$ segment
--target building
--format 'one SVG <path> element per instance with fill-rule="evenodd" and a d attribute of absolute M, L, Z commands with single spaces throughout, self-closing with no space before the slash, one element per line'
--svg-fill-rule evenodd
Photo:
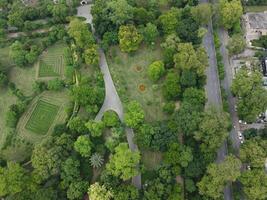
<path fill-rule="evenodd" d="M 250 41 L 257 39 L 261 36 L 263 35 L 267 35 L 267 12 L 262 12 L 258 13 L 248 13 L 243 16 L 244 22 L 245 22 L 246 32 L 246 37 L 245 35 L 248 44 L 249 44 L 250 47 L 251 45 Z"/>

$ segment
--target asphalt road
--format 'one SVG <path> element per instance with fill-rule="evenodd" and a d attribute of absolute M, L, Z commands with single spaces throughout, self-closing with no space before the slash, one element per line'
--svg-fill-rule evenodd
<path fill-rule="evenodd" d="M 203 45 L 205 48 L 208 55 L 209 66 L 208 67 L 206 71 L 207 80 L 205 88 L 207 96 L 208 101 L 206 106 L 212 106 L 218 109 L 222 109 L 222 100 L 221 95 L 220 82 L 218 74 L 216 55 L 215 47 L 213 37 L 213 32 L 212 23 L 211 21 L 208 25 L 207 29 L 207 33 L 203 39 Z M 227 151 L 227 145 L 226 141 L 225 141 L 217 153 L 217 160 L 215 160 L 219 163 L 223 161 L 228 152 Z M 229 184 L 225 187 L 224 192 L 224 199 L 227 200 L 232 200 L 232 194 L 231 185 Z M 205 0 L 201 0 L 200 3 L 206 3 L 209 1 Z"/>
<path fill-rule="evenodd" d="M 100 60 L 100 65 L 101 71 L 103 75 L 105 84 L 105 99 L 103 104 L 100 110 L 95 119 L 100 121 L 105 111 L 110 110 L 114 110 L 118 115 L 122 122 L 123 120 L 124 122 L 123 109 L 122 103 L 117 92 L 113 81 L 109 70 L 106 58 L 104 52 L 101 48 L 99 48 Z M 89 4 L 90 5 L 81 6 L 77 8 L 78 12 L 77 16 L 81 16 L 86 18 L 86 22 L 91 24 L 92 26 L 93 31 L 94 33 L 93 23 L 92 25 L 91 5 Z M 126 128 L 126 132 L 127 140 L 129 147 L 132 151 L 137 151 L 138 149 L 137 145 L 135 145 L 133 141 L 134 135 L 134 131 L 130 128 Z M 132 184 L 136 187 L 140 189 L 142 185 L 141 182 L 141 174 L 138 174 L 138 175 L 132 178 Z"/>

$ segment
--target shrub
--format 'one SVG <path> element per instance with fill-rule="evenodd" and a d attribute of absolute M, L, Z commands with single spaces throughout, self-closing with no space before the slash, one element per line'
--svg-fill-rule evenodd
<path fill-rule="evenodd" d="M 151 80 L 156 81 L 160 79 L 164 73 L 165 72 L 164 63 L 161 61 L 156 61 L 154 62 L 149 66 L 148 71 L 148 75 Z"/>
<path fill-rule="evenodd" d="M 111 110 L 107 111 L 106 111 L 103 116 L 103 121 L 107 127 L 115 127 L 119 125 L 119 119 L 117 113 Z"/>

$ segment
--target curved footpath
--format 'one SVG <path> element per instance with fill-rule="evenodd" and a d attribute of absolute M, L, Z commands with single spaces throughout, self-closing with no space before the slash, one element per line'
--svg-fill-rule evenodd
<path fill-rule="evenodd" d="M 100 110 L 95 119 L 100 121 L 105 111 L 110 110 L 114 110 L 118 115 L 121 121 L 124 121 L 123 110 L 122 102 L 121 101 L 119 97 L 113 82 L 108 66 L 105 55 L 102 49 L 100 47 L 99 51 L 100 57 L 100 67 L 104 77 L 105 87 L 105 99 L 103 104 Z M 78 12 L 77 16 L 85 17 L 86 19 L 86 23 L 90 23 L 94 33 L 94 27 L 93 29 L 91 10 L 91 5 L 89 4 L 90 5 L 81 6 L 77 8 Z M 134 137 L 134 133 L 132 129 L 127 127 L 126 130 L 127 139 L 129 146 L 129 148 L 133 151 L 139 150 L 136 144 L 134 144 L 133 139 Z M 141 182 L 141 174 L 138 175 L 132 178 L 132 184 L 136 187 L 140 189 L 142 185 Z"/>

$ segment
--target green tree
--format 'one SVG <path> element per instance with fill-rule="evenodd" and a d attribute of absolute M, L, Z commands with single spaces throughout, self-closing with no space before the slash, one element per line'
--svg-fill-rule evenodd
<path fill-rule="evenodd" d="M 179 17 L 180 19 L 181 14 L 180 10 L 176 8 L 172 8 L 171 10 L 162 14 L 159 18 L 160 25 L 165 35 L 169 35 L 175 33 L 179 22 Z"/>
<path fill-rule="evenodd" d="M 74 117 L 68 121 L 68 127 L 72 132 L 80 134 L 84 134 L 88 133 L 87 127 L 85 125 L 85 121 L 79 117 Z"/>
<path fill-rule="evenodd" d="M 151 80 L 156 81 L 160 79 L 163 75 L 165 71 L 164 64 L 162 61 L 154 61 L 153 63 L 149 65 L 148 71 L 148 75 Z"/>
<path fill-rule="evenodd" d="M 0 71 L 0 86 L 4 86 L 8 83 L 8 79 L 6 75 L 5 73 L 4 75 L 4 73 Z"/>
<path fill-rule="evenodd" d="M 57 78 L 56 79 L 50 80 L 48 81 L 47 88 L 50 90 L 59 91 L 59 90 L 63 89 L 64 85 L 64 82 L 61 80 Z"/>
<path fill-rule="evenodd" d="M 219 3 L 219 11 L 221 22 L 221 23 L 226 29 L 230 29 L 237 23 L 238 23 L 243 13 L 243 10 L 242 5 L 240 0 L 234 0 L 230 1 L 224 0 L 220 0 Z"/>
<path fill-rule="evenodd" d="M 178 143 L 171 143 L 168 148 L 168 151 L 164 153 L 164 160 L 167 164 L 171 164 L 176 169 L 178 169 L 178 171 L 176 171 L 176 174 L 179 175 L 180 170 L 179 168 L 181 167 L 186 168 L 188 165 L 193 159 L 192 151 L 190 147 L 185 146 L 181 145 Z"/>
<path fill-rule="evenodd" d="M 201 141 L 201 146 L 200 144 L 201 150 L 205 153 L 213 153 L 217 152 L 218 148 L 222 145 L 228 135 L 228 129 L 230 125 L 229 116 L 228 114 L 222 111 L 217 110 L 214 108 L 206 110 L 203 117 L 199 125 L 199 129 L 195 134 L 195 138 L 199 141 Z"/>
<path fill-rule="evenodd" d="M 67 6 L 65 5 L 67 4 L 61 3 L 57 4 L 56 3 L 53 7 L 52 12 L 53 20 L 56 22 L 65 22 L 66 20 L 67 15 L 68 17 L 68 12 L 69 10 Z"/>
<path fill-rule="evenodd" d="M 91 157 L 90 159 L 90 163 L 92 167 L 97 168 L 99 168 L 103 165 L 104 161 L 103 157 L 98 153 L 94 153 Z"/>
<path fill-rule="evenodd" d="M 87 181 L 85 181 L 79 180 L 81 181 L 76 181 L 71 183 L 67 191 L 67 198 L 71 200 L 79 199 L 83 199 L 84 195 L 85 194 L 87 190 L 89 185 Z"/>
<path fill-rule="evenodd" d="M 94 44 L 95 42 L 93 35 L 89 30 L 87 24 L 84 22 L 78 19 L 73 19 L 70 23 L 68 29 L 68 33 L 75 41 L 77 46 L 84 49 Z"/>
<path fill-rule="evenodd" d="M 91 155 L 92 143 L 90 139 L 87 135 L 83 135 L 78 137 L 74 144 L 74 149 L 81 154 L 81 156 L 85 157 L 89 157 Z"/>
<path fill-rule="evenodd" d="M 194 7 L 192 7 L 191 12 L 193 16 L 193 17 L 199 24 L 206 25 L 211 21 L 212 13 L 212 8 L 210 3 L 203 3 L 201 4 L 200 4 Z"/>
<path fill-rule="evenodd" d="M 123 185 L 119 186 L 119 187 L 115 189 L 114 194 L 114 199 L 119 200 L 138 200 L 139 198 L 139 193 L 138 189 L 133 186 L 129 185 Z"/>
<path fill-rule="evenodd" d="M 229 181 L 236 181 L 239 176 L 241 175 L 240 170 L 242 164 L 241 161 L 232 155 L 228 156 L 227 156 L 223 162 L 218 164 L 213 163 L 208 166 L 206 174 L 202 177 L 201 181 L 197 184 L 199 191 L 200 194 L 213 199 L 218 199 L 222 197 L 224 188 Z"/>
<path fill-rule="evenodd" d="M 103 121 L 99 121 L 89 120 L 85 125 L 88 129 L 89 130 L 91 135 L 94 137 L 100 137 L 102 134 L 105 128 L 105 123 Z"/>
<path fill-rule="evenodd" d="M 242 162 L 247 163 L 253 168 L 262 168 L 264 165 L 266 159 L 267 153 L 267 148 L 266 143 L 260 142 L 260 139 L 258 138 L 255 138 L 248 140 L 241 146 L 240 151 L 240 160 L 241 158 Z"/>
<path fill-rule="evenodd" d="M 99 60 L 98 47 L 97 45 L 92 45 L 91 47 L 86 49 L 84 52 L 83 56 L 85 60 L 85 63 L 89 65 L 97 66 L 99 64 Z"/>
<path fill-rule="evenodd" d="M 89 187 L 88 193 L 90 200 L 111 200 L 113 196 L 112 192 L 108 190 L 105 186 L 106 185 L 101 185 L 97 182 L 93 184 Z"/>
<path fill-rule="evenodd" d="M 116 112 L 112 110 L 109 110 L 105 112 L 103 116 L 103 121 L 107 127 L 115 127 L 119 125 L 120 124 L 120 120 Z"/>
<path fill-rule="evenodd" d="M 258 71 L 250 71 L 247 69 L 240 69 L 237 74 L 236 74 L 231 87 L 233 94 L 238 97 L 237 107 L 239 118 L 246 121 L 247 122 L 254 122 L 260 113 L 264 112 L 267 106 L 267 93 L 262 84 L 262 76 L 260 72 Z"/>
<path fill-rule="evenodd" d="M 118 36 L 119 40 L 119 43 L 121 51 L 129 53 L 137 50 L 139 46 L 142 41 L 142 35 L 140 35 L 135 27 L 136 26 L 130 25 L 123 25 L 121 26 L 120 27 Z"/>
<path fill-rule="evenodd" d="M 149 22 L 150 23 L 147 23 L 145 27 L 142 29 L 142 33 L 144 40 L 148 45 L 152 45 L 156 43 L 155 42 L 158 36 L 159 36 L 159 32 L 156 25 L 153 24 Z"/>
<path fill-rule="evenodd" d="M 253 170 L 248 170 L 243 172 L 240 178 L 243 188 L 243 190 L 247 198 L 247 199 L 252 200 L 265 200 L 267 197 L 267 177 L 266 172 L 262 169 L 251 169 Z"/>
<path fill-rule="evenodd" d="M 245 50 L 246 44 L 246 42 L 242 35 L 238 34 L 234 34 L 230 39 L 228 43 L 227 48 L 231 56 L 232 55 L 233 55 L 241 53 Z"/>
<path fill-rule="evenodd" d="M 171 70 L 169 71 L 168 72 L 166 78 L 163 85 L 163 93 L 164 97 L 168 100 L 174 100 L 178 98 L 181 94 L 180 80 L 179 74 L 172 70 Z"/>
<path fill-rule="evenodd" d="M 62 188 L 65 189 L 69 187 L 71 183 L 75 181 L 80 178 L 80 172 L 79 168 L 80 166 L 80 162 L 74 158 L 70 157 L 62 163 L 61 167 L 61 171 L 60 176 L 62 180 L 61 183 L 60 182 Z"/>
<path fill-rule="evenodd" d="M 125 118 L 125 122 L 127 126 L 134 128 L 138 128 L 138 127 L 144 120 L 145 114 L 144 116 L 144 111 L 141 106 L 137 101 L 132 101 L 127 105 L 126 109 Z"/>
<path fill-rule="evenodd" d="M 31 159 L 32 165 L 34 169 L 33 172 L 36 177 L 36 181 L 41 182 L 54 175 L 57 175 L 60 171 L 60 167 L 62 163 L 68 156 L 71 150 L 72 150 L 73 142 L 70 135 L 64 134 L 63 134 L 58 137 L 48 137 L 35 146 L 32 155 Z"/>
<path fill-rule="evenodd" d="M 0 167 L 0 196 L 13 195 L 22 191 L 25 187 L 27 183 L 26 170 L 23 168 L 17 163 L 12 162 L 8 162 L 6 168 Z"/>
<path fill-rule="evenodd" d="M 27 53 L 27 51 L 25 51 L 23 46 L 21 42 L 17 41 L 16 41 L 11 45 L 10 50 L 10 55 L 13 60 L 17 66 L 22 67 L 26 65 L 27 63 L 27 61 L 25 57 Z"/>
<path fill-rule="evenodd" d="M 132 152 L 129 148 L 127 143 L 120 143 L 115 149 L 115 153 L 111 156 L 109 162 L 106 166 L 107 170 L 113 175 L 119 177 L 125 181 L 137 175 L 138 171 L 137 166 L 140 161 L 141 156 L 139 152 L 138 151 L 134 152 Z"/>
<path fill-rule="evenodd" d="M 110 9 L 111 11 L 109 15 L 110 18 L 113 23 L 117 25 L 121 25 L 124 24 L 130 20 L 133 19 L 133 8 L 132 6 L 128 4 L 127 0 L 115 0 L 107 3 L 107 9 Z"/>

